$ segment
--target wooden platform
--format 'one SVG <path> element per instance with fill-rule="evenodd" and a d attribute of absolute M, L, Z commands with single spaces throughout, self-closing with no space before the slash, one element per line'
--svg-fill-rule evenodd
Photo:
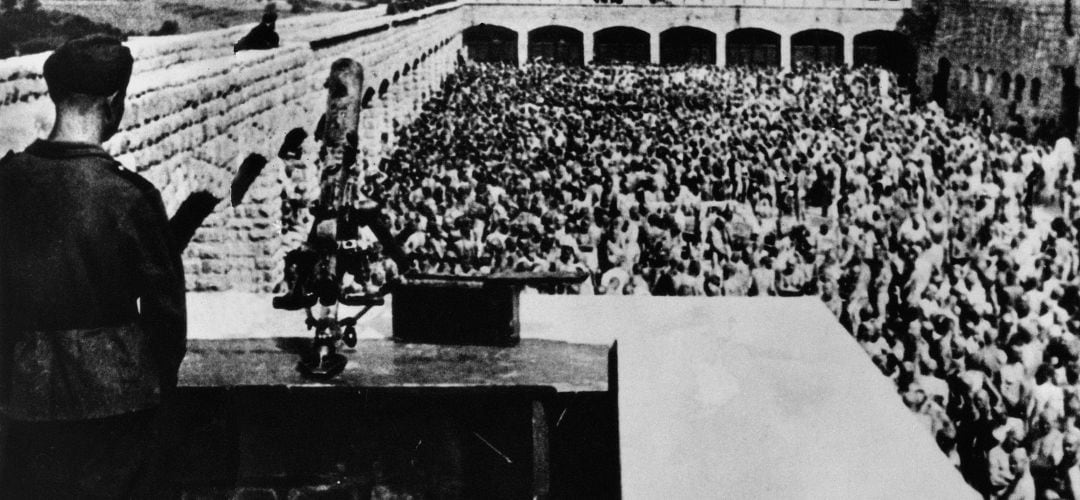
<path fill-rule="evenodd" d="M 645 499 L 662 498 L 953 499 L 978 497 L 938 449 L 931 434 L 902 403 L 891 384 L 817 298 L 587 297 L 524 295 L 521 302 L 522 345 L 512 349 L 393 344 L 389 339 L 391 319 L 388 306 L 372 312 L 358 327 L 363 337 L 342 379 L 327 386 L 304 381 L 294 372 L 296 339 L 193 341 L 181 382 L 191 388 L 269 384 L 284 387 L 333 387 L 370 391 L 418 391 L 431 395 L 460 391 L 535 391 L 535 402 L 559 393 L 617 396 L 616 448 L 603 453 L 616 455 L 621 484 L 573 497 Z M 532 410 L 533 432 L 534 464 L 544 464 L 546 435 L 561 418 L 561 411 L 541 402 Z M 271 319 L 252 313 L 244 323 L 251 332 L 301 331 L 302 317 L 281 315 Z M 592 446 L 585 432 L 567 440 L 561 448 L 570 454 Z M 617 340 L 617 372 L 608 384 L 608 350 Z M 549 490 L 542 472 L 533 483 L 533 494 Z M 226 308 L 220 301 L 197 299 L 214 311 Z M 245 299 L 253 312 L 266 305 L 255 297 Z"/>
<path fill-rule="evenodd" d="M 435 481 L 459 484 L 465 498 L 491 489 L 504 498 L 549 498 L 560 489 L 573 495 L 591 486 L 569 470 L 558 485 L 553 483 L 553 443 L 572 443 L 563 455 L 587 444 L 579 432 L 558 428 L 569 412 L 573 420 L 601 411 L 599 439 L 610 444 L 602 471 L 611 471 L 601 484 L 617 484 L 617 457 L 614 451 L 614 401 L 608 390 L 609 346 L 527 338 L 515 347 L 456 346 L 401 344 L 385 339 L 362 339 L 355 348 L 340 347 L 349 362 L 344 373 L 326 382 L 303 378 L 296 368 L 301 352 L 307 352 L 311 339 L 296 337 L 244 339 L 191 339 L 180 373 L 181 393 L 187 415 L 177 423 L 182 461 L 176 481 L 190 488 L 216 484 L 231 488 L 236 485 L 312 474 L 311 463 L 358 464 L 392 461 L 394 457 L 411 456 L 422 441 L 445 465 L 427 465 L 420 476 L 438 476 Z M 432 487 L 429 480 L 412 479 L 414 488 Z M 203 466 L 208 456 L 218 457 L 224 465 Z M 405 466 L 396 468 L 398 475 L 413 469 Z M 604 414 L 605 402 L 609 402 L 613 412 Z M 215 430 L 215 421 L 228 422 Z M 346 444 L 335 444 L 335 435 Z M 394 436 L 416 436 L 407 440 Z"/>
<path fill-rule="evenodd" d="M 180 385 L 189 387 L 282 386 L 294 387 L 409 388 L 415 389 L 541 387 L 549 387 L 559 392 L 602 392 L 608 390 L 607 358 L 609 348 L 602 345 L 575 344 L 551 340 L 527 339 L 515 347 L 449 346 L 418 344 L 398 344 L 390 340 L 360 340 L 355 349 L 343 348 L 339 350 L 350 360 L 343 374 L 329 381 L 323 382 L 302 378 L 296 368 L 299 355 L 310 342 L 308 338 L 287 337 L 259 339 L 190 340 L 187 355 L 180 371 Z"/>

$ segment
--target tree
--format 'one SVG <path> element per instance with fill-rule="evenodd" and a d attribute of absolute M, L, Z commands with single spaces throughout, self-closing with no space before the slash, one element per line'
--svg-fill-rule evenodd
<path fill-rule="evenodd" d="M 18 0 L 0 0 L 0 12 L 6 12 L 8 13 L 13 12 L 17 9 Z"/>
<path fill-rule="evenodd" d="M 40 0 L 23 0 L 22 10 L 25 12 L 34 12 L 39 10 L 41 6 Z"/>

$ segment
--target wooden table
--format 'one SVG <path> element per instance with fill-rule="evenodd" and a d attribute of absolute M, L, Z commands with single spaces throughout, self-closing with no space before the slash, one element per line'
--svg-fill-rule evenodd
<path fill-rule="evenodd" d="M 188 354 L 180 370 L 181 391 L 190 399 L 220 401 L 241 398 L 244 402 L 227 404 L 235 412 L 261 412 L 253 406 L 284 406 L 291 396 L 301 397 L 304 406 L 341 397 L 371 401 L 414 401 L 413 408 L 433 407 L 453 407 L 457 404 L 490 410 L 492 400 L 509 409 L 492 411 L 492 418 L 525 418 L 529 422 L 484 422 L 485 415 L 476 415 L 476 425 L 490 429 L 529 429 L 531 475 L 530 498 L 547 498 L 552 490 L 550 433 L 558 415 L 551 415 L 554 399 L 568 395 L 607 393 L 609 346 L 580 344 L 526 338 L 516 347 L 449 346 L 394 343 L 389 340 L 361 340 L 354 349 L 341 348 L 349 362 L 343 374 L 327 382 L 302 378 L 295 365 L 311 339 L 290 337 L 257 339 L 189 340 Z M 290 474 L 290 464 L 278 459 L 283 464 L 259 465 L 263 455 L 280 453 L 275 447 L 263 438 L 238 439 L 238 447 L 252 450 L 238 452 L 237 476 L 277 476 Z M 506 462 L 522 461 L 483 432 L 472 433 Z M 234 426 L 236 434 L 262 436 L 265 432 L 245 430 L 246 422 L 287 421 L 284 417 L 274 415 L 243 419 Z M 296 418 L 297 423 L 273 425 L 302 425 L 309 417 Z"/>

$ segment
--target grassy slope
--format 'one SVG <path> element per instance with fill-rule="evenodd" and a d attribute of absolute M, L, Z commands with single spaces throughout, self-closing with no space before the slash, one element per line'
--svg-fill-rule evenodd
<path fill-rule="evenodd" d="M 26 54 L 50 50 L 67 39 L 95 33 L 106 33 L 118 36 L 122 35 L 121 31 L 112 25 L 94 22 L 82 16 L 52 11 L 37 11 L 33 12 L 12 12 L 0 14 L 0 58 L 14 55 L 13 51 Z"/>
<path fill-rule="evenodd" d="M 122 5 L 104 5 L 90 9 L 85 6 L 57 4 L 49 6 L 50 10 L 41 10 L 34 12 L 0 12 L 0 58 L 10 57 L 16 54 L 27 54 L 51 50 L 68 39 L 101 32 L 121 37 L 125 35 L 144 35 L 160 28 L 164 21 L 176 21 L 179 25 L 179 33 L 190 33 L 258 22 L 265 4 L 258 2 L 242 4 L 247 8 L 239 9 L 221 4 L 217 5 L 207 2 L 150 2 Z M 366 4 L 361 0 L 326 0 L 322 2 L 307 0 L 305 12 L 293 14 L 288 3 L 277 1 L 279 19 L 316 12 L 330 11 L 345 7 L 358 8 Z"/>

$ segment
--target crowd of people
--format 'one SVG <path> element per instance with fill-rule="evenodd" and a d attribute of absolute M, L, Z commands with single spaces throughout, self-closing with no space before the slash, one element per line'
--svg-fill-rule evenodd
<path fill-rule="evenodd" d="M 519 67 L 468 63 L 451 75 L 416 120 L 396 131 L 396 147 L 378 163 L 366 166 L 364 189 L 386 207 L 388 223 L 411 258 L 412 271 L 479 275 L 502 271 L 573 271 L 590 275 L 581 285 L 540 290 L 547 293 L 704 296 L 819 296 L 896 386 L 906 404 L 926 422 L 940 446 L 974 487 L 989 498 L 1080 498 L 1080 257 L 1077 246 L 1080 182 L 1075 182 L 1075 155 L 1068 140 L 1033 145 L 995 128 L 989 116 L 952 119 L 934 105 L 914 107 L 892 74 L 881 69 L 804 66 L 795 69 L 631 66 L 568 67 L 535 62 Z M 387 259 L 373 262 L 362 283 L 374 289 L 404 272 Z"/>

